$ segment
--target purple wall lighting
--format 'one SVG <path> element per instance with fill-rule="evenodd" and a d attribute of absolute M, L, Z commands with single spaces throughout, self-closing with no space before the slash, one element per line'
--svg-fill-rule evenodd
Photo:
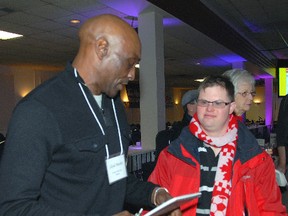
<path fill-rule="evenodd" d="M 230 64 L 230 63 L 225 61 L 220 58 L 210 57 L 211 58 L 206 58 L 198 59 L 198 60 L 201 64 L 203 66 L 208 66 L 206 67 L 212 66 L 210 67 L 219 66 L 229 66 Z"/>
<path fill-rule="evenodd" d="M 272 120 L 273 110 L 273 77 L 271 78 L 266 78 L 265 81 L 265 125 L 271 125 L 273 124 Z"/>
<path fill-rule="evenodd" d="M 238 55 L 235 55 L 232 54 L 228 55 L 219 55 L 217 56 L 227 62 L 231 63 L 238 62 L 246 62 L 247 60 Z"/>
<path fill-rule="evenodd" d="M 255 76 L 255 77 L 256 80 L 261 79 L 265 79 L 263 80 L 269 79 L 273 79 L 273 76 L 272 75 L 267 73 L 268 74 L 260 74 Z"/>

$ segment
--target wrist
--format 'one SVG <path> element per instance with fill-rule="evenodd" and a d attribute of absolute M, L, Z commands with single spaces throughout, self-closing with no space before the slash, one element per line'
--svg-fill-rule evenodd
<path fill-rule="evenodd" d="M 155 188 L 153 195 L 153 204 L 156 206 L 160 205 L 157 203 L 157 195 L 160 193 L 158 192 L 164 191 L 168 193 L 170 192 L 165 188 L 163 187 L 157 187 L 159 188 Z"/>

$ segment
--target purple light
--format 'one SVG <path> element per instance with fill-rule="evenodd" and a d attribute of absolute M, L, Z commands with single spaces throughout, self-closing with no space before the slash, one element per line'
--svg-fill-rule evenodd
<path fill-rule="evenodd" d="M 226 55 L 224 59 L 223 56 L 218 56 L 218 59 L 217 57 L 213 57 L 198 59 L 198 62 L 200 62 L 202 66 L 230 66 L 232 62 L 234 62 L 238 60 L 236 59 L 240 59 L 240 57 L 236 58 L 238 56 L 230 56 L 230 58 L 227 56 Z M 233 61 L 232 60 L 233 58 Z"/>
<path fill-rule="evenodd" d="M 217 56 L 227 62 L 231 63 L 238 62 L 243 62 L 247 61 L 247 60 L 238 55 L 234 54 L 231 54 L 227 55 L 219 55 Z"/>
<path fill-rule="evenodd" d="M 244 24 L 253 32 L 255 33 L 259 33 L 264 32 L 264 28 L 263 30 L 260 26 L 256 26 L 256 25 L 252 23 L 247 20 L 243 20 Z"/>
<path fill-rule="evenodd" d="M 261 79 L 270 79 L 274 77 L 270 74 L 268 73 L 266 74 L 260 74 L 255 76 L 255 78 L 256 80 Z"/>
<path fill-rule="evenodd" d="M 126 14 L 130 16 L 138 17 L 139 13 L 149 6 L 150 4 L 150 3 L 146 1 L 124 0 L 118 1 L 120 0 L 108 0 L 110 1 L 104 0 L 100 0 L 100 2 L 124 14 Z"/>
<path fill-rule="evenodd" d="M 183 25 L 183 21 L 182 23 L 179 19 L 173 18 L 163 18 L 163 25 L 166 26 L 176 26 Z"/>
<path fill-rule="evenodd" d="M 265 125 L 271 125 L 273 124 L 272 120 L 273 106 L 273 78 L 266 78 L 265 81 Z"/>

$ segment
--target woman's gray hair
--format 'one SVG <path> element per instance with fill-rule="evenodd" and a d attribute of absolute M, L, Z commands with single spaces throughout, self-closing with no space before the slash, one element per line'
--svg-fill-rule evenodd
<path fill-rule="evenodd" d="M 250 83 L 255 89 L 255 80 L 252 74 L 246 70 L 242 69 L 232 69 L 227 71 L 226 71 L 222 74 L 225 76 L 229 77 L 234 86 L 235 94 L 238 92 L 239 83 L 245 82 L 246 83 Z"/>

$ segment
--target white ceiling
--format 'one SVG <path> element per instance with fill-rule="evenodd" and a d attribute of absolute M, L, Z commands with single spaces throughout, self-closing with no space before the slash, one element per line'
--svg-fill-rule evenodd
<path fill-rule="evenodd" d="M 77 31 L 81 24 L 70 24 L 70 19 L 79 19 L 82 23 L 87 19 L 98 14 L 111 13 L 121 17 L 134 27 L 138 25 L 137 20 L 132 22 L 131 17 L 137 17 L 142 10 L 149 7 L 163 14 L 164 19 L 174 19 L 176 24 L 164 26 L 165 74 L 170 85 L 194 86 L 193 78 L 201 78 L 212 73 L 220 73 L 232 67 L 232 63 L 237 59 L 250 61 L 247 57 L 230 48 L 225 48 L 224 43 L 219 43 L 194 28 L 167 13 L 145 0 L 28 0 L 0 0 L 0 29 L 25 35 L 23 38 L 5 41 L 0 41 L 0 65 L 15 64 L 26 64 L 47 65 L 64 67 L 67 61 L 72 60 L 77 51 L 78 45 Z M 287 46 L 288 36 L 288 0 L 282 0 L 206 0 L 201 0 L 212 10 L 222 18 L 229 21 L 229 25 L 237 29 L 238 33 L 252 44 L 266 58 L 273 61 L 278 58 L 283 59 L 288 59 L 288 50 Z M 176 0 L 181 8 L 181 1 L 190 2 L 186 0 Z M 226 58 L 233 55 L 233 60 Z"/>

